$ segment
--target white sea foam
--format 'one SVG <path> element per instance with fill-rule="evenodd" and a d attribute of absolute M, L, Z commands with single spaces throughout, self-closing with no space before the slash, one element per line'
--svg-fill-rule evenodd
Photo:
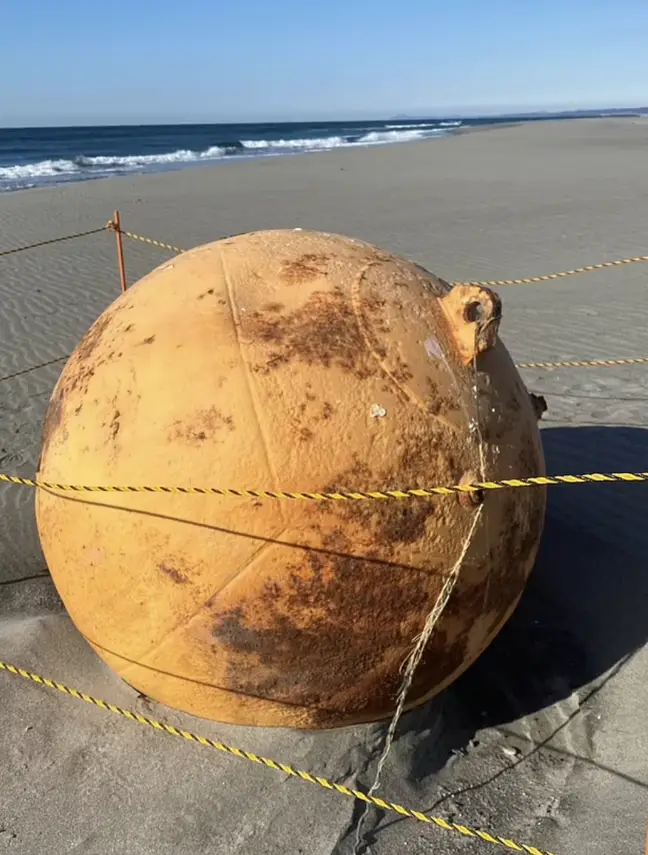
<path fill-rule="evenodd" d="M 15 182 L 27 179 L 67 178 L 80 177 L 84 172 L 104 174 L 119 171 L 129 171 L 166 164 L 183 163 L 220 158 L 228 154 L 228 149 L 218 146 L 213 146 L 203 151 L 179 150 L 167 153 L 147 155 L 115 156 L 104 155 L 94 156 L 78 156 L 72 160 L 68 159 L 45 160 L 34 163 L 0 167 L 0 181 Z"/>
<path fill-rule="evenodd" d="M 198 156 L 195 152 L 188 150 L 178 150 L 178 151 L 155 155 L 109 156 L 105 155 L 97 156 L 80 156 L 75 159 L 75 163 L 81 167 L 90 168 L 96 167 L 111 168 L 125 168 L 141 166 L 151 166 L 157 164 L 192 161 Z"/>
<path fill-rule="evenodd" d="M 75 163 L 82 167 L 127 168 L 146 166 L 153 166 L 159 164 L 190 162 L 202 159 L 209 159 L 222 157 L 228 153 L 226 148 L 218 146 L 212 146 L 201 152 L 183 149 L 168 153 L 145 155 L 117 156 L 94 156 L 90 157 L 82 156 L 75 159 Z"/>
<path fill-rule="evenodd" d="M 224 156 L 228 154 L 232 151 L 232 147 L 215 146 L 210 146 L 207 150 L 200 152 L 200 158 L 203 159 L 216 158 Z"/>
<path fill-rule="evenodd" d="M 275 154 L 322 151 L 339 148 L 391 144 L 446 135 L 449 131 L 436 125 L 407 124 L 389 126 L 364 132 L 360 129 L 354 134 L 288 139 L 248 139 L 224 145 L 213 145 L 201 151 L 182 149 L 158 154 L 118 155 L 86 155 L 80 154 L 72 159 L 46 159 L 34 163 L 0 166 L 0 189 L 21 189 L 32 184 L 55 183 L 134 172 L 149 171 L 154 169 L 221 159 L 235 155 L 248 157 Z"/>
<path fill-rule="evenodd" d="M 331 136 L 320 138 L 288 139 L 270 140 L 241 140 L 241 144 L 244 149 L 253 150 L 278 149 L 291 150 L 311 150 L 328 149 L 348 145 L 348 141 L 343 137 L 339 136 Z"/>
<path fill-rule="evenodd" d="M 280 149 L 286 151 L 295 150 L 326 150 L 335 148 L 381 144 L 394 143 L 426 138 L 444 133 L 437 127 L 423 128 L 417 125 L 410 128 L 403 128 L 387 130 L 374 130 L 361 135 L 353 136 L 334 136 L 315 138 L 282 139 L 276 140 L 242 140 L 241 144 L 245 150 L 265 150 Z"/>
<path fill-rule="evenodd" d="M 33 178 L 41 178 L 53 176 L 61 176 L 72 173 L 77 172 L 78 168 L 73 161 L 64 159 L 58 159 L 56 160 L 45 160 L 31 164 L 23 164 L 4 167 L 0 167 L 0 180 L 17 180 Z"/>
<path fill-rule="evenodd" d="M 374 131 L 367 133 L 358 140 L 358 144 L 379 144 L 403 142 L 428 138 L 432 136 L 441 134 L 441 131 L 437 129 L 426 129 L 418 127 L 419 128 L 413 129 Z"/>
<path fill-rule="evenodd" d="M 411 124 L 403 123 L 389 124 L 384 127 L 389 130 L 396 129 L 404 130 L 407 129 L 429 129 L 438 127 L 437 123 L 424 123 L 419 122 Z"/>

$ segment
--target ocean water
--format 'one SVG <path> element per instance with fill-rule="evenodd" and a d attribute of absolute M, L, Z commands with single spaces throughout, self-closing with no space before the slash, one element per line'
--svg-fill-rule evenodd
<path fill-rule="evenodd" d="M 324 123 L 224 124 L 145 126 L 108 126 L 57 128 L 0 128 L 0 192 L 131 173 L 185 168 L 199 164 L 214 163 L 228 159 L 272 156 L 321 151 L 348 147 L 381 145 L 453 135 L 460 127 L 511 121 L 512 117 L 492 118 L 470 119 L 398 120 Z"/>
<path fill-rule="evenodd" d="M 10 190 L 138 172 L 168 170 L 231 159 L 322 151 L 342 147 L 379 145 L 447 135 L 462 124 L 460 120 L 314 123 L 236 124 L 145 126 L 119 126 L 59 128 L 0 129 L 0 190 Z"/>

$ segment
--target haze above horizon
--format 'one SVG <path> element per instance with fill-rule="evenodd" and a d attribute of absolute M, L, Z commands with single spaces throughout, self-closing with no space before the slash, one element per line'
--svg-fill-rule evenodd
<path fill-rule="evenodd" d="M 0 127 L 118 124 L 154 124 L 365 119 L 398 116 L 497 115 L 545 110 L 633 108 L 648 105 L 648 6 L 640 0 L 586 2 L 582 0 L 550 0 L 534 8 L 496 0 L 486 6 L 476 0 L 460 0 L 450 7 L 435 0 L 413 0 L 397 10 L 388 0 L 332 0 L 326 5 L 309 5 L 297 0 L 251 0 L 226 6 L 205 0 L 140 0 L 138 4 L 117 0 L 108 6 L 65 0 L 4 0 L 2 18 L 5 35 L 0 66 L 5 85 L 0 88 Z"/>

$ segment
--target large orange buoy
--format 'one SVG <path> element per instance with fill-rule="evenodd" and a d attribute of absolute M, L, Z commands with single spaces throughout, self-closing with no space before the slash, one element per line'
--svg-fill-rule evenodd
<path fill-rule="evenodd" d="M 47 481 L 99 485 L 182 485 L 282 491 L 365 491 L 424 487 L 543 474 L 544 464 L 533 405 L 497 333 L 502 304 L 492 291 L 474 286 L 450 286 L 421 268 L 360 241 L 330 234 L 288 229 L 247 234 L 198 247 L 155 269 L 106 309 L 72 354 L 53 392 L 44 429 L 39 477 Z M 232 723 L 321 728 L 379 719 L 392 714 L 405 660 L 448 575 L 466 549 L 452 595 L 432 635 L 408 696 L 408 706 L 419 704 L 449 684 L 483 651 L 515 608 L 533 564 L 543 524 L 545 488 L 428 498 L 310 501 L 154 493 L 37 493 L 36 508 L 40 537 L 53 579 L 74 623 L 100 656 L 126 681 L 153 699 L 202 716 Z"/>

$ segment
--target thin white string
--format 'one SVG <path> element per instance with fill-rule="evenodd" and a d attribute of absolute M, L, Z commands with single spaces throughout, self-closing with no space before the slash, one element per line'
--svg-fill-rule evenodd
<path fill-rule="evenodd" d="M 373 795 L 380 783 L 381 773 L 393 743 L 395 734 L 415 672 L 436 625 L 444 610 L 454 588 L 477 526 L 482 515 L 483 505 L 480 505 L 475 513 L 460 554 L 456 562 L 445 581 L 436 603 L 428 616 L 421 632 L 414 640 L 414 646 L 404 665 L 404 677 L 400 688 L 395 712 L 390 723 L 373 782 L 369 790 L 369 795 Z M 362 829 L 371 805 L 366 804 L 357 827 L 353 855 L 358 855 L 361 843 Z"/>
<path fill-rule="evenodd" d="M 454 589 L 474 534 L 483 512 L 483 503 L 477 509 L 459 556 L 445 582 L 438 598 L 426 621 L 422 631 L 414 640 L 414 646 L 404 665 L 404 675 L 398 695 L 396 709 L 389 726 L 381 755 L 379 759 L 374 780 L 369 790 L 369 795 L 373 795 L 380 784 L 381 774 L 394 740 L 397 727 L 416 671 L 426 647 Z M 486 479 L 486 462 L 484 452 L 484 443 L 480 424 L 477 362 L 478 338 L 481 331 L 493 318 L 483 324 L 476 324 L 474 350 L 472 365 L 474 373 L 472 390 L 475 407 L 475 420 L 469 422 L 477 436 L 481 476 L 482 480 Z M 366 803 L 357 827 L 353 855 L 358 855 L 362 840 L 362 829 L 371 805 Z M 456 387 L 456 378 L 451 370 L 451 375 Z"/>

